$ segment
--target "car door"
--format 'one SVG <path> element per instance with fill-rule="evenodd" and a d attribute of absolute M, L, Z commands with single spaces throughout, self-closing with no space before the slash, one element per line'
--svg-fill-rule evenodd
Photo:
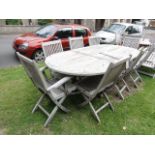
<path fill-rule="evenodd" d="M 63 28 L 59 30 L 58 30 L 56 34 L 55 33 L 55 38 L 60 39 L 61 39 L 62 45 L 64 50 L 65 49 L 69 49 L 69 37 L 72 37 L 73 35 L 73 33 L 72 28 Z"/>
<path fill-rule="evenodd" d="M 75 37 L 81 37 L 82 35 L 84 43 L 85 46 L 88 45 L 88 33 L 87 29 L 83 28 L 76 28 L 75 31 Z"/>
<path fill-rule="evenodd" d="M 139 37 L 142 36 L 143 28 L 143 27 L 139 25 L 134 25 L 136 26 L 132 25 L 134 26 L 130 26 L 126 29 L 125 34 L 127 34 L 129 36 L 134 36 L 137 37 L 135 36 Z"/>

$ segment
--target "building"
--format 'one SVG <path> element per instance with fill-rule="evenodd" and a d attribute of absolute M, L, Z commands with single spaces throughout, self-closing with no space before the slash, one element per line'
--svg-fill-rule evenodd
<path fill-rule="evenodd" d="M 101 29 L 102 27 L 106 27 L 110 25 L 111 23 L 116 22 L 132 22 L 132 19 L 56 19 L 52 21 L 54 22 L 69 23 L 75 24 L 79 24 L 89 27 L 91 31 L 97 31 Z M 38 24 L 38 19 L 22 19 L 20 20 L 21 26 L 37 26 Z M 6 20 L 7 19 L 0 19 L 0 26 L 5 26 L 7 25 Z"/>
<path fill-rule="evenodd" d="M 89 27 L 91 31 L 97 31 L 104 27 L 108 27 L 111 23 L 118 22 L 127 22 L 131 23 L 132 21 L 132 19 L 58 19 L 60 20 L 56 20 L 62 23 L 72 23 L 79 24 Z"/>

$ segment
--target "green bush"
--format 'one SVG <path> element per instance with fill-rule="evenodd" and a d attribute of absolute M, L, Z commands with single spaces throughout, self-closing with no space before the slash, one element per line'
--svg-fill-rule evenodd
<path fill-rule="evenodd" d="M 6 19 L 6 25 L 21 25 L 21 19 Z"/>
<path fill-rule="evenodd" d="M 51 19 L 38 19 L 38 25 L 45 25 L 53 22 L 53 20 Z"/>

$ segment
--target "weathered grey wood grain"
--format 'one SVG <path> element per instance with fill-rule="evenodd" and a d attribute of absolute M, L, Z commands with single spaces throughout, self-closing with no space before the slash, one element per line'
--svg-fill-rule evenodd
<path fill-rule="evenodd" d="M 93 45 L 95 46 L 90 46 L 82 48 L 80 48 L 64 52 L 58 53 L 54 55 L 52 55 L 46 58 L 45 62 L 48 67 L 57 72 L 64 74 L 76 76 L 88 76 L 99 75 L 104 74 L 108 67 L 109 63 L 116 63 L 123 58 L 127 58 L 127 57 L 131 56 L 131 60 L 132 59 L 136 58 L 139 53 L 139 51 L 135 49 L 131 48 L 114 45 Z"/>

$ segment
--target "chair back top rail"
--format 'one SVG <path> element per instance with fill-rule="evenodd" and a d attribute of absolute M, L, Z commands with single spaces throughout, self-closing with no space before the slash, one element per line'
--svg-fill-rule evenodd
<path fill-rule="evenodd" d="M 53 41 L 45 42 L 42 43 L 42 47 L 45 57 L 45 58 L 51 55 L 59 52 L 63 52 L 63 48 L 62 45 L 61 40 L 57 40 Z"/>

